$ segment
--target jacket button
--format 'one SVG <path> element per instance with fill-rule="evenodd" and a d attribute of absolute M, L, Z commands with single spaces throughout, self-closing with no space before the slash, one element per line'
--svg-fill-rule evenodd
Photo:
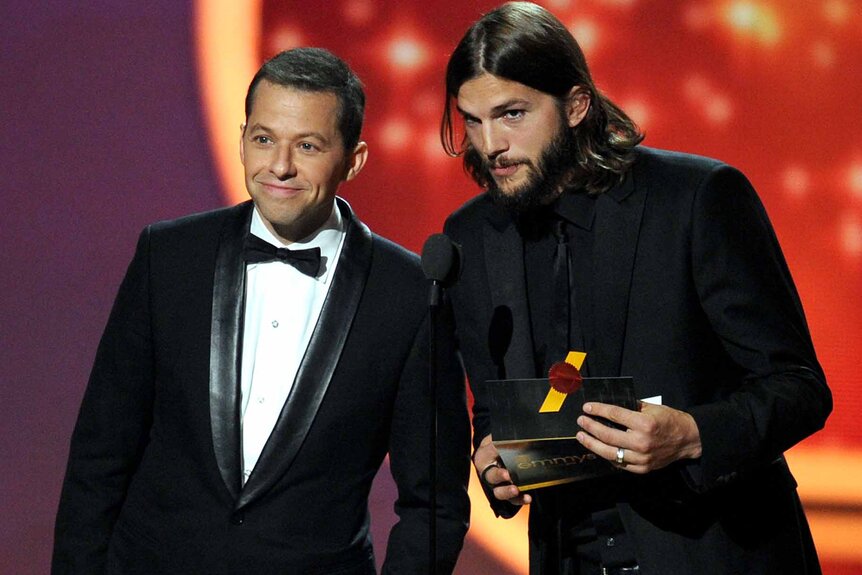
<path fill-rule="evenodd" d="M 232 514 L 230 518 L 230 522 L 234 525 L 242 525 L 244 521 L 244 514 L 240 511 L 239 511 Z"/>

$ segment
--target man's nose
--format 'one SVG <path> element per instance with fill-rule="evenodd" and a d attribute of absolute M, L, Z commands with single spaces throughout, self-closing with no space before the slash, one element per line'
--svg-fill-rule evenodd
<path fill-rule="evenodd" d="M 482 133 L 483 145 L 482 152 L 491 160 L 508 149 L 508 143 L 501 130 L 495 126 L 493 122 L 488 122 L 483 125 Z"/>
<path fill-rule="evenodd" d="M 272 172 L 279 180 L 285 180 L 297 175 L 290 148 L 284 147 L 276 150 L 270 166 Z"/>

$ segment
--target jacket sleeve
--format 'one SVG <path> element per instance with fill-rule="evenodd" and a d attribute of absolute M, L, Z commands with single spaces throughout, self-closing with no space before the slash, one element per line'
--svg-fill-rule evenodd
<path fill-rule="evenodd" d="M 700 490 L 725 483 L 772 462 L 793 445 L 822 428 L 832 408 L 832 398 L 814 351 L 800 300 L 776 237 L 763 207 L 751 185 L 741 173 L 727 165 L 718 165 L 709 172 L 696 192 L 691 208 L 691 263 L 697 294 L 711 327 L 738 370 L 739 380 L 728 383 L 729 392 L 720 400 L 688 409 L 699 427 L 703 454 L 700 460 L 688 466 L 695 487 Z"/>
<path fill-rule="evenodd" d="M 429 467 L 431 422 L 429 406 L 429 333 L 430 317 L 426 316 L 420 327 L 403 370 L 393 412 L 389 453 L 391 470 L 399 494 L 394 508 L 400 520 L 393 526 L 388 542 L 386 558 L 382 572 L 386 574 L 428 574 L 430 564 L 429 503 Z M 469 467 L 470 433 L 463 373 L 455 352 L 450 307 L 444 304 L 439 312 L 440 321 L 437 327 L 437 393 L 436 516 L 437 548 L 435 573 L 452 573 L 469 524 L 470 503 L 467 491 Z"/>
<path fill-rule="evenodd" d="M 151 339 L 149 304 L 149 227 L 140 235 L 135 255 L 125 275 L 100 342 L 71 441 L 70 452 L 56 520 L 52 567 L 53 574 L 94 574 L 104 572 L 109 542 L 129 485 L 148 440 L 153 408 L 153 349 Z"/>

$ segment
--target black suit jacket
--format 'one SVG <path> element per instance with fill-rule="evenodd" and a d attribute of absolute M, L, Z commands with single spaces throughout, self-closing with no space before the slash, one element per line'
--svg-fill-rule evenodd
<path fill-rule="evenodd" d="M 798 295 L 765 211 L 744 175 L 719 161 L 639 147 L 636 163 L 621 184 L 595 199 L 595 219 L 588 224 L 593 232 L 592 285 L 585 296 L 592 308 L 595 346 L 586 352 L 591 376 L 633 376 L 638 397 L 662 396 L 664 404 L 694 415 L 703 444 L 703 457 L 643 476 L 622 474 L 623 489 L 616 504 L 628 532 L 634 537 L 639 564 L 646 574 L 810 573 L 819 571 L 810 535 L 782 452 L 822 427 L 831 408 L 831 396 L 814 352 Z M 451 293 L 462 356 L 474 394 L 474 441 L 490 432 L 484 384 L 487 379 L 536 377 L 524 272 L 523 241 L 507 213 L 482 195 L 470 201 L 447 220 L 446 232 L 464 247 L 463 277 Z M 552 547 L 568 521 L 589 509 L 591 486 L 588 482 L 536 491 L 531 513 L 531 569 L 537 573 L 557 573 L 557 551 Z M 497 514 L 511 515 L 515 509 L 495 503 Z"/>
<path fill-rule="evenodd" d="M 252 202 L 145 228 L 103 335 L 73 436 L 55 532 L 53 573 L 250 573 L 374 573 L 367 500 L 373 478 L 387 452 L 398 491 L 396 510 L 401 518 L 391 531 L 384 573 L 424 573 L 428 563 L 428 327 L 427 288 L 415 255 L 372 233 L 338 200 L 348 229 L 334 279 L 288 399 L 250 478 L 241 486 L 239 407 L 239 373 L 245 268 L 240 249 L 250 223 Z M 451 347 L 441 350 L 439 405 L 438 561 L 444 571 L 453 569 L 467 526 L 470 508 L 466 493 L 469 450 L 469 427 L 461 371 Z"/>

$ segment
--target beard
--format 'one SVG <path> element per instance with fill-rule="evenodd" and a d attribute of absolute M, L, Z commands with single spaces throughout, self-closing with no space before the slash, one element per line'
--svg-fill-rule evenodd
<path fill-rule="evenodd" d="M 468 170 L 479 184 L 484 187 L 493 202 L 506 208 L 516 216 L 521 216 L 549 204 L 559 196 L 563 188 L 570 180 L 575 156 L 576 142 L 572 129 L 561 119 L 557 132 L 554 137 L 542 151 L 536 164 L 528 159 L 509 160 L 495 163 L 482 156 L 472 147 L 467 151 L 465 159 L 468 165 Z M 506 166 L 520 164 L 528 171 L 525 182 L 508 192 L 501 189 L 491 174 L 491 165 Z"/>

